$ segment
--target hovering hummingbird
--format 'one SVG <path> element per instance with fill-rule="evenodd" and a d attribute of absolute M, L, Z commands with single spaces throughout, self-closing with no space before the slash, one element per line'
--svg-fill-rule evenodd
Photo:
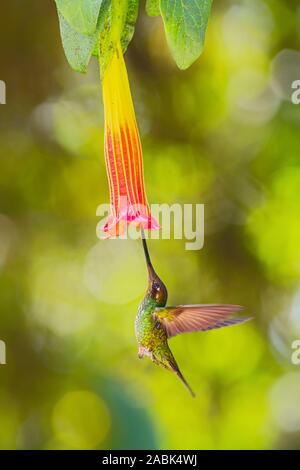
<path fill-rule="evenodd" d="M 167 299 L 167 289 L 165 285 L 155 272 L 151 262 L 143 230 L 141 232 L 144 252 L 148 271 L 148 288 L 144 297 L 139 306 L 135 322 L 135 329 L 138 346 L 138 357 L 141 359 L 144 355 L 149 357 L 154 363 L 174 372 L 188 389 L 192 396 L 196 396 L 183 376 L 171 351 L 168 344 L 168 339 L 178 334 L 187 332 L 204 331 L 233 325 L 245 322 L 251 319 L 251 317 L 234 318 L 228 318 L 233 314 L 241 311 L 244 308 L 238 305 L 212 304 L 181 305 L 173 307 L 166 307 Z"/>

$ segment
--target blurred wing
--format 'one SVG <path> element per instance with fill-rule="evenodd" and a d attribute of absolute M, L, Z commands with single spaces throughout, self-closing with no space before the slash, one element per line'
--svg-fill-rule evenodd
<path fill-rule="evenodd" d="M 184 305 L 175 307 L 157 308 L 154 310 L 154 318 L 162 323 L 167 333 L 168 338 L 181 333 L 187 332 L 204 331 L 242 323 L 251 319 L 251 317 L 237 318 L 230 319 L 229 316 L 240 311 L 244 308 L 238 305 L 208 304 L 201 304 L 197 305 Z"/>

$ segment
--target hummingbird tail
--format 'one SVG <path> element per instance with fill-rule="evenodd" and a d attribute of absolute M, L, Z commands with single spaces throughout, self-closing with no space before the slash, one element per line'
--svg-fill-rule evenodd
<path fill-rule="evenodd" d="M 182 374 L 172 353 L 169 348 L 163 353 L 159 350 L 153 351 L 152 352 L 151 358 L 154 363 L 161 366 L 170 371 L 174 372 L 184 385 L 190 393 L 194 399 L 195 395 L 196 396 L 195 394 L 187 382 Z"/>
<path fill-rule="evenodd" d="M 182 374 L 177 364 L 170 364 L 172 369 L 176 374 L 181 381 L 190 393 L 194 399 L 196 395 L 194 392 L 191 388 Z"/>

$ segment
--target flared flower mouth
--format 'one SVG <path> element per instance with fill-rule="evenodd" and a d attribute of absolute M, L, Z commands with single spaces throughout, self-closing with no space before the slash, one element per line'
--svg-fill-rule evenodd
<path fill-rule="evenodd" d="M 151 216 L 148 206 L 144 206 L 140 204 L 132 205 L 128 202 L 126 197 L 120 197 L 127 201 L 122 207 L 124 207 L 117 213 L 115 212 L 113 207 L 111 205 L 111 214 L 107 218 L 103 225 L 99 228 L 104 234 L 104 238 L 116 237 L 122 235 L 125 231 L 128 224 L 136 225 L 134 226 L 138 227 L 142 227 L 146 230 L 159 230 L 160 227 L 155 218 Z"/>
<path fill-rule="evenodd" d="M 151 214 L 145 190 L 142 151 L 140 139 L 123 55 L 119 43 L 103 78 L 103 95 L 105 118 L 105 142 L 104 146 L 106 167 L 109 185 L 111 213 L 100 229 L 105 234 L 106 238 L 122 235 L 130 222 L 147 230 L 159 230 L 159 225 Z"/>

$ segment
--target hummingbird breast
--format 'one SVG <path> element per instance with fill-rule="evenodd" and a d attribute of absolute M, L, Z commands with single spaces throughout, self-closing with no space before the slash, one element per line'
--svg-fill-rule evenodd
<path fill-rule="evenodd" d="M 135 326 L 136 338 L 139 345 L 145 348 L 150 352 L 159 347 L 167 343 L 167 337 L 166 332 L 162 324 L 154 319 L 153 314 L 156 307 L 155 301 L 145 302 L 145 299 L 140 305 L 138 311 L 135 322 Z"/>

